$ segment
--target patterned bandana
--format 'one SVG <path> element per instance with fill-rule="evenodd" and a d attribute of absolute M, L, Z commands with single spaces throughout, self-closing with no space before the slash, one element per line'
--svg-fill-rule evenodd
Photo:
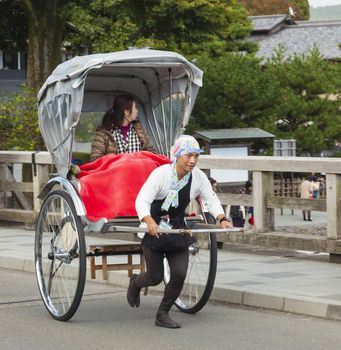
<path fill-rule="evenodd" d="M 137 134 L 133 126 L 131 124 L 127 134 L 126 140 L 124 140 L 123 135 L 120 129 L 119 128 L 113 129 L 112 134 L 116 142 L 117 146 L 117 154 L 126 153 L 132 153 L 137 152 L 141 150 L 141 144 Z"/>
<path fill-rule="evenodd" d="M 164 202 L 161 208 L 167 212 L 170 206 L 177 208 L 176 207 L 179 205 L 178 200 L 178 193 L 182 188 L 186 186 L 189 180 L 191 174 L 189 171 L 179 182 L 176 169 L 176 159 L 180 157 L 185 154 L 192 153 L 196 153 L 200 154 L 200 148 L 198 143 L 193 136 L 186 135 L 182 135 L 177 139 L 172 147 L 170 152 L 171 158 L 173 162 L 171 166 L 171 182 L 170 189 Z"/>
<path fill-rule="evenodd" d="M 177 160 L 176 159 L 185 154 L 192 153 L 196 153 L 200 154 L 200 147 L 196 139 L 193 137 L 189 135 L 181 135 L 175 142 L 170 151 L 170 155 L 173 162 Z"/>
<path fill-rule="evenodd" d="M 182 188 L 186 186 L 189 180 L 191 174 L 189 171 L 179 182 L 177 175 L 176 168 L 176 164 L 174 161 L 171 165 L 171 173 L 172 171 L 171 180 L 170 190 L 167 195 L 167 196 L 164 201 L 161 208 L 167 212 L 170 207 L 171 206 L 176 208 L 179 205 L 178 200 L 178 193 Z"/>

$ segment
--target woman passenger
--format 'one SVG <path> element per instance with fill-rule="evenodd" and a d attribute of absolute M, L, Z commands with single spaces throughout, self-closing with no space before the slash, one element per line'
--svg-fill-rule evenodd
<path fill-rule="evenodd" d="M 105 113 L 100 127 L 96 131 L 92 142 L 90 158 L 91 161 L 108 154 L 116 154 L 137 152 L 143 150 L 153 152 L 155 151 L 147 135 L 140 122 L 136 120 L 138 112 L 135 99 L 133 96 L 126 94 L 120 94 L 114 100 L 113 107 Z"/>

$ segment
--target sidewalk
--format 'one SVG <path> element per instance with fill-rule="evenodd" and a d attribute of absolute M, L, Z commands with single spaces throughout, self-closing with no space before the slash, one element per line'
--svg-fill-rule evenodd
<path fill-rule="evenodd" d="M 212 300 L 248 306 L 270 309 L 331 319 L 341 320 L 341 265 L 313 259 L 303 259 L 295 257 L 290 257 L 284 253 L 261 250 L 257 253 L 257 248 L 248 249 L 227 248 L 218 251 L 218 266 L 215 286 L 211 298 Z M 8 227 L 0 226 L 0 267 L 25 271 L 34 272 L 34 231 L 29 231 L 19 227 Z M 109 273 L 108 283 L 127 286 L 128 280 L 126 271 Z M 95 243 L 97 239 L 93 237 L 86 237 L 87 245 Z M 114 242 L 100 236 L 99 242 Z M 98 273 L 98 282 L 104 282 L 101 278 L 101 273 Z M 116 256 L 112 259 L 122 259 L 123 257 Z"/>

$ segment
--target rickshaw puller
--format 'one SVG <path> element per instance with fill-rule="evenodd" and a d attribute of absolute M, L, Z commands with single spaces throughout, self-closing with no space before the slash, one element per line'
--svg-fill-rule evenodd
<path fill-rule="evenodd" d="M 173 163 L 160 166 L 152 172 L 138 194 L 136 201 L 136 210 L 140 220 L 147 225 L 146 233 L 143 238 L 142 244 L 146 262 L 147 271 L 131 277 L 127 294 L 128 305 L 139 307 L 140 303 L 140 292 L 143 287 L 156 285 L 162 282 L 164 274 L 163 258 L 166 257 L 170 268 L 170 278 L 165 288 L 164 296 L 157 312 L 155 323 L 158 326 L 170 328 L 181 328 L 180 324 L 170 318 L 169 311 L 181 292 L 186 276 L 189 258 L 188 246 L 194 242 L 188 237 L 175 234 L 158 234 L 157 230 L 159 226 L 177 229 L 185 227 L 185 209 L 191 201 L 199 195 L 203 201 L 207 204 L 209 212 L 214 216 L 223 229 L 233 226 L 225 217 L 224 211 L 217 196 L 213 191 L 206 174 L 196 167 L 200 151 L 199 143 L 192 136 L 182 135 L 176 141 L 171 150 L 171 156 Z M 169 216 L 168 222 L 162 219 L 165 214 Z"/>

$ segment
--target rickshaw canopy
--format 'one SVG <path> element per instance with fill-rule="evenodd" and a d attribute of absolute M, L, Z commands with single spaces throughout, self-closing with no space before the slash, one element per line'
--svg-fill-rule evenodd
<path fill-rule="evenodd" d="M 59 175 L 65 177 L 71 160 L 75 128 L 82 112 L 104 112 L 112 107 L 112 101 L 119 93 L 129 93 L 135 96 L 139 111 L 138 117 L 150 136 L 151 140 L 158 152 L 167 155 L 170 147 L 174 141 L 183 131 L 187 124 L 199 89 L 202 85 L 202 71 L 182 56 L 174 52 L 145 49 L 135 49 L 124 51 L 75 57 L 58 65 L 41 88 L 38 94 L 38 104 L 39 126 L 47 148 L 54 160 Z"/>

